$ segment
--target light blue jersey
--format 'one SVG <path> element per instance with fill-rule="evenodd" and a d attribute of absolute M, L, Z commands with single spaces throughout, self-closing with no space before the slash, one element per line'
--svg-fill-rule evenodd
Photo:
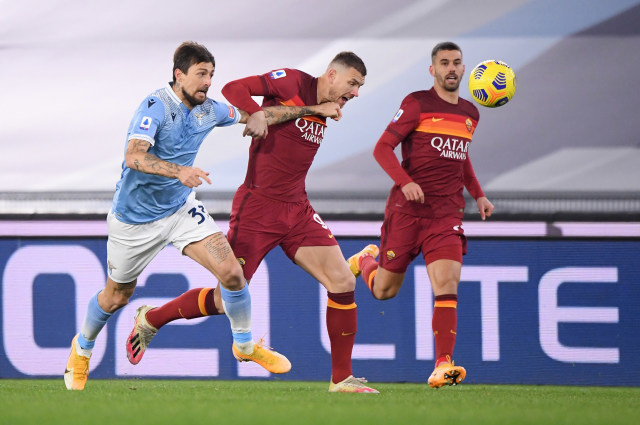
<path fill-rule="evenodd" d="M 167 86 L 158 90 L 147 97 L 138 108 L 129 126 L 125 148 L 130 140 L 139 139 L 152 143 L 148 152 L 163 160 L 184 166 L 192 166 L 202 142 L 212 129 L 217 126 L 227 126 L 238 122 L 241 116 L 236 108 L 207 98 L 203 104 L 194 107 L 190 112 L 167 83 Z M 119 221 L 130 224 L 142 224 L 158 220 L 175 212 L 184 204 L 192 189 L 183 185 L 179 180 L 140 172 L 128 168 L 123 161 L 121 178 L 116 187 L 112 209 Z"/>

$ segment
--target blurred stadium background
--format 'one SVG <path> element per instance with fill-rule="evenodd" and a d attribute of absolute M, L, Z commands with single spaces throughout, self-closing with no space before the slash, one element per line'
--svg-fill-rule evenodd
<path fill-rule="evenodd" d="M 336 52 L 346 49 L 356 51 L 366 62 L 369 76 L 358 100 L 349 104 L 339 125 L 332 123 L 307 180 L 308 191 L 320 213 L 380 217 L 391 182 L 371 156 L 372 148 L 407 93 L 430 87 L 430 50 L 437 41 L 452 40 L 461 45 L 468 73 L 477 62 L 494 58 L 504 60 L 516 70 L 519 91 L 507 107 L 494 110 L 481 108 L 481 121 L 470 153 L 480 182 L 497 207 L 496 217 L 520 216 L 629 219 L 640 214 L 640 148 L 638 140 L 640 101 L 640 74 L 633 71 L 640 66 L 640 0 L 525 0 L 476 2 L 464 0 L 398 1 L 328 0 L 310 13 L 307 2 L 293 0 L 236 2 L 231 8 L 200 0 L 191 1 L 178 16 L 168 12 L 174 3 L 166 1 L 112 1 L 108 5 L 56 0 L 44 3 L 3 1 L 0 19 L 0 77 L 7 82 L 0 107 L 3 154 L 0 159 L 4 179 L 0 180 L 0 214 L 106 214 L 120 172 L 127 126 L 141 98 L 171 79 L 172 52 L 182 40 L 194 40 L 207 45 L 216 57 L 216 72 L 210 96 L 223 101 L 219 88 L 229 80 L 282 67 L 296 67 L 318 76 Z M 197 165 L 213 173 L 213 184 L 198 190 L 213 214 L 228 215 L 232 193 L 244 179 L 249 139 L 241 139 L 241 127 L 215 130 L 203 146 Z M 461 91 L 467 99 L 466 78 Z M 474 218 L 472 203 L 468 218 Z"/>
<path fill-rule="evenodd" d="M 290 66 L 318 76 L 338 50 L 352 50 L 363 58 L 369 71 L 359 98 L 346 106 L 341 123 L 331 123 L 306 183 L 313 204 L 339 237 L 344 253 L 356 252 L 363 243 L 375 242 L 391 182 L 372 157 L 372 148 L 407 93 L 431 87 L 430 51 L 438 41 L 451 40 L 462 46 L 467 72 L 485 59 L 501 59 L 514 68 L 519 86 L 513 100 L 499 109 L 480 108 L 481 118 L 470 153 L 479 181 L 497 209 L 491 220 L 479 224 L 473 201 L 468 200 L 465 227 L 471 239 L 465 279 L 482 285 L 462 284 L 460 329 L 468 329 L 456 347 L 474 383 L 535 383 L 613 385 L 640 385 L 639 313 L 640 181 L 640 0 L 413 0 L 239 1 L 232 4 L 199 0 L 182 3 L 159 0 L 92 2 L 65 0 L 0 2 L 0 78 L 6 82 L 0 102 L 0 170 L 0 256 L 3 339 L 0 348 L 0 377 L 58 376 L 68 353 L 68 343 L 84 313 L 87 299 L 104 285 L 106 217 L 121 169 L 127 125 L 142 98 L 171 79 L 172 53 L 181 41 L 192 40 L 206 45 L 216 57 L 216 72 L 209 96 L 224 101 L 219 88 L 232 79 Z M 136 371 L 123 362 L 122 347 L 136 305 L 175 296 L 207 279 L 167 251 L 140 281 L 135 301 L 112 319 L 92 360 L 92 377 L 171 376 L 261 377 L 259 371 L 236 366 L 228 351 L 229 338 L 206 342 L 198 340 L 204 326 L 214 327 L 216 336 L 229 333 L 224 321 L 184 322 L 193 326 L 168 326 Z M 409 271 L 402 295 L 381 307 L 359 292 L 360 346 L 355 349 L 355 366 L 372 381 L 423 381 L 431 365 L 429 317 L 418 320 L 413 310 L 430 310 L 424 263 Z M 309 336 L 308 348 L 289 357 L 297 367 L 288 379 L 327 379 L 328 355 L 321 334 L 323 292 L 300 282 L 312 280 L 275 250 L 252 284 L 258 314 L 268 319 L 256 326 L 271 333 L 272 346 L 289 348 L 292 334 Z M 212 173 L 213 184 L 197 190 L 211 214 L 222 223 L 228 218 L 233 192 L 244 181 L 249 141 L 241 137 L 242 126 L 214 130 L 202 147 L 196 165 Z M 269 294 L 269 281 L 300 297 L 296 306 Z M 193 348 L 191 365 L 171 368 L 178 353 L 176 346 Z M 498 304 L 498 281 L 523 283 L 502 285 Z M 465 79 L 460 94 L 469 100 Z"/>

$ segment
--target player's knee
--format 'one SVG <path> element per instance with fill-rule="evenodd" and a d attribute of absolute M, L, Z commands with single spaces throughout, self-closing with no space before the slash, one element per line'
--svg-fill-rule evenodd
<path fill-rule="evenodd" d="M 393 298 L 398 294 L 399 290 L 400 289 L 395 287 L 381 288 L 379 289 L 374 286 L 373 297 L 379 300 L 385 300 Z"/>
<path fill-rule="evenodd" d="M 244 276 L 242 272 L 242 268 L 239 265 L 231 267 L 221 273 L 221 283 L 224 288 L 231 291 L 238 291 L 242 289 L 245 284 L 245 280 Z"/>
<path fill-rule="evenodd" d="M 458 281 L 454 277 L 447 279 L 443 279 L 437 282 L 432 282 L 435 295 L 436 294 L 446 294 L 457 293 Z"/>
<path fill-rule="evenodd" d="M 335 278 L 329 283 L 328 288 L 329 291 L 335 293 L 340 293 L 354 291 L 355 289 L 356 280 L 354 276 L 349 272 L 349 273 L 339 277 L 340 278 Z"/>

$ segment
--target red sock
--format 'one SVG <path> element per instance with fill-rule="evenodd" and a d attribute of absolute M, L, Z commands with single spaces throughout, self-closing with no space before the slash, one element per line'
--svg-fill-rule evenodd
<path fill-rule="evenodd" d="M 351 360 L 353 347 L 357 330 L 357 308 L 355 302 L 354 291 L 343 293 L 333 293 L 327 292 L 328 297 L 326 317 L 326 323 L 331 345 L 332 373 L 332 382 L 337 383 L 352 375 Z"/>
<path fill-rule="evenodd" d="M 457 325 L 457 294 L 448 294 L 444 295 L 436 296 L 434 306 L 432 321 L 432 327 L 435 339 L 436 361 L 436 366 L 444 362 L 451 362 L 451 360 L 455 344 Z"/>
<path fill-rule="evenodd" d="M 160 307 L 150 310 L 146 316 L 148 322 L 157 329 L 172 321 L 183 318 L 190 319 L 219 314 L 214 304 L 213 293 L 214 295 L 214 288 L 197 288 L 188 291 Z"/>
<path fill-rule="evenodd" d="M 364 281 L 367 285 L 373 294 L 373 288 L 375 281 L 374 279 L 377 272 L 378 266 L 379 263 L 370 255 L 366 255 L 361 258 L 360 264 L 361 274 Z"/>

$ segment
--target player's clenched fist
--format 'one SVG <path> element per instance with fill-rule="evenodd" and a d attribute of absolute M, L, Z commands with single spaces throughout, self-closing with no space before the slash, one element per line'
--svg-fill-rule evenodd
<path fill-rule="evenodd" d="M 342 112 L 340 106 L 337 102 L 326 102 L 320 104 L 315 107 L 318 115 L 331 118 L 338 122 L 342 116 Z"/>
<path fill-rule="evenodd" d="M 261 110 L 256 112 L 249 117 L 246 124 L 245 128 L 243 132 L 243 137 L 248 135 L 252 138 L 256 138 L 260 139 L 266 137 L 268 133 L 268 124 L 267 120 L 265 116 L 265 112 Z"/>

